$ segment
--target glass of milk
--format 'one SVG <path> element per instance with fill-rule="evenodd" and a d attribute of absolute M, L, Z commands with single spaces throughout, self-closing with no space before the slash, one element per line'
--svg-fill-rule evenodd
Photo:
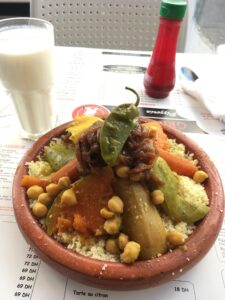
<path fill-rule="evenodd" d="M 55 119 L 54 108 L 53 104 L 54 94 L 54 29 L 52 24 L 44 20 L 31 18 L 13 18 L 0 20 L 0 79 L 7 94 L 12 99 L 19 122 L 22 137 L 34 140 L 38 139 L 42 135 L 54 127 Z"/>

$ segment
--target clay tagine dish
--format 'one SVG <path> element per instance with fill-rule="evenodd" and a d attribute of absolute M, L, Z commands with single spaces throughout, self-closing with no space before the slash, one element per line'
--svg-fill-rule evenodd
<path fill-rule="evenodd" d="M 182 133 L 166 125 L 147 119 L 141 119 L 130 111 L 129 117 L 133 118 L 128 131 L 123 128 L 116 144 L 104 144 L 110 134 L 108 128 L 117 121 L 114 114 L 109 117 L 105 128 L 104 120 L 92 120 L 79 117 L 77 123 L 71 122 L 61 125 L 50 131 L 33 144 L 21 161 L 16 171 L 13 184 L 13 201 L 15 216 L 21 233 L 42 260 L 66 276 L 79 282 L 96 287 L 115 290 L 128 290 L 152 287 L 173 280 L 192 268 L 204 257 L 213 245 L 219 233 L 224 218 L 224 193 L 219 174 L 210 158 L 198 145 Z M 196 183 L 196 194 L 201 194 L 203 200 L 194 205 L 182 198 L 178 185 L 182 180 L 191 185 Z M 187 157 L 181 159 L 181 168 L 183 159 L 194 164 L 189 167 L 184 167 L 184 174 L 180 173 L 178 157 L 173 170 L 173 161 L 166 146 L 172 148 L 174 143 L 180 150 L 184 146 Z M 68 160 L 61 165 L 53 154 L 65 143 Z M 45 160 L 45 166 L 37 170 L 37 160 Z M 90 154 L 90 143 L 95 144 L 95 154 Z M 142 156 L 137 150 L 140 145 L 145 146 Z M 72 171 L 63 172 L 68 164 L 72 165 Z M 122 143 L 121 134 L 125 140 L 118 151 L 118 143 Z M 95 246 L 99 241 L 95 253 L 90 254 Z M 136 159 L 130 162 L 135 152 Z M 74 130 L 74 126 L 78 126 L 80 131 Z M 101 149 L 101 157 L 96 156 Z M 138 228 L 143 228 L 143 233 L 139 232 Z M 146 204 L 140 204 L 138 198 Z M 75 150 L 76 158 L 72 157 Z M 166 144 L 170 140 L 170 147 Z M 140 138 L 139 143 L 134 143 Z"/>

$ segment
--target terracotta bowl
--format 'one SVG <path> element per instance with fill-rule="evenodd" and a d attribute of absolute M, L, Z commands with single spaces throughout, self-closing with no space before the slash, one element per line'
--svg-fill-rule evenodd
<path fill-rule="evenodd" d="M 169 136 L 186 145 L 187 149 L 193 153 L 198 160 L 203 169 L 208 173 L 209 177 L 206 182 L 205 186 L 210 202 L 210 211 L 203 221 L 198 224 L 197 228 L 187 241 L 187 252 L 177 249 L 158 258 L 145 261 L 139 261 L 129 266 L 124 264 L 97 260 L 83 256 L 66 249 L 61 245 L 46 234 L 40 227 L 32 215 L 27 200 L 24 188 L 20 185 L 22 176 L 26 173 L 25 163 L 33 160 L 43 147 L 48 143 L 51 138 L 58 136 L 62 133 L 67 124 L 63 124 L 49 132 L 39 139 L 25 155 L 17 168 L 13 184 L 13 202 L 16 219 L 19 227 L 24 237 L 27 241 L 34 249 L 41 259 L 58 271 L 70 278 L 85 284 L 105 289 L 126 290 L 145 288 L 158 285 L 169 281 L 176 278 L 191 268 L 203 258 L 210 249 L 215 241 L 222 225 L 224 206 L 224 194 L 222 184 L 218 173 L 214 165 L 208 156 L 198 145 L 183 134 L 163 124 L 165 131 Z"/>

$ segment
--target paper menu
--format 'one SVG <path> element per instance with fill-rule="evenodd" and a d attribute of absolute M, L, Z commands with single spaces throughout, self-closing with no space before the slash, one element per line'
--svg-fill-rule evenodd
<path fill-rule="evenodd" d="M 216 245 L 212 249 L 204 259 L 190 271 L 179 278 L 163 285 L 158 287 L 136 291 L 126 292 L 110 291 L 83 285 L 69 279 L 63 276 L 41 261 L 28 245 L 24 241 L 15 223 L 11 222 L 1 222 L 2 241 L 1 250 L 1 276 L 0 287 L 2 299 L 40 299 L 47 300 L 51 299 L 58 300 L 65 299 L 69 300 L 76 299 L 135 299 L 165 299 L 186 299 L 190 300 L 199 299 L 212 299 L 213 296 L 217 299 L 223 299 L 224 295 L 224 270 L 221 263 L 218 259 Z M 9 246 L 9 237 L 14 240 Z M 210 287 L 205 283 L 210 282 Z"/>
<path fill-rule="evenodd" d="M 216 262 L 215 251 L 211 251 L 195 268 L 179 278 L 179 280 L 175 280 L 161 286 L 149 289 L 129 292 L 113 291 L 104 290 L 82 285 L 67 278 L 56 272 L 47 265 L 39 260 L 37 256 L 24 241 L 14 223 L 2 223 L 1 228 L 3 232 L 3 241 L 9 241 L 8 233 L 12 237 L 16 237 L 17 247 L 16 252 L 14 247 L 8 247 L 5 243 L 1 250 L 7 254 L 7 261 L 1 254 L 1 270 L 5 270 L 1 274 L 1 281 L 0 283 L 2 299 L 41 299 L 45 300 L 53 299 L 58 300 L 65 299 L 69 300 L 74 299 L 99 299 L 103 298 L 110 299 L 143 299 L 192 299 L 212 299 L 213 295 L 218 299 L 223 299 L 221 292 L 222 288 L 220 275 L 212 271 L 219 267 L 219 263 L 214 264 Z M 209 279 L 213 292 L 208 291 L 204 283 Z M 209 269 L 211 272 L 203 272 L 204 269 Z M 213 264 L 209 264 L 211 261 Z"/>
<path fill-rule="evenodd" d="M 80 284 L 69 279 L 58 273 L 39 259 L 23 238 L 17 227 L 13 213 L 11 197 L 12 178 L 18 163 L 25 152 L 31 146 L 31 142 L 19 138 L 14 126 L 14 119 L 11 105 L 5 97 L 0 107 L 0 134 L 1 138 L 0 147 L 0 225 L 2 237 L 0 245 L 0 299 L 30 299 L 53 300 L 90 299 L 165 299 L 224 299 L 225 295 L 225 224 L 224 224 L 217 241 L 205 258 L 191 270 L 183 275 L 181 270 L 179 280 L 174 280 L 159 287 L 129 292 L 121 292 L 98 289 Z M 178 81 L 175 89 L 168 98 L 160 102 L 145 96 L 142 85 L 143 69 L 148 64 L 149 54 L 145 53 L 114 52 L 89 49 L 62 48 L 58 47 L 56 53 L 59 58 L 57 68 L 57 84 L 56 93 L 57 123 L 60 124 L 71 119 L 72 112 L 76 107 L 85 103 L 92 103 L 110 106 L 114 106 L 126 100 L 133 101 L 133 95 L 124 89 L 125 85 L 135 88 L 141 95 L 141 105 L 148 114 L 154 115 L 159 119 L 169 122 L 175 126 L 179 126 L 207 152 L 217 167 L 225 184 L 225 160 L 223 152 L 225 147 L 224 124 L 212 119 L 204 109 L 190 99 L 185 97 L 181 92 Z M 203 63 L 200 58 L 185 56 L 185 62 L 190 61 L 193 65 L 193 61 L 199 73 Z M 196 126 L 190 124 L 185 119 L 193 121 Z M 182 64 L 182 55 L 177 63 Z M 205 116 L 200 121 L 199 115 Z M 120 66 L 119 70 L 114 66 Z M 135 70 L 134 66 L 140 67 Z"/>
<path fill-rule="evenodd" d="M 177 113 L 173 123 L 178 122 L 184 118 L 196 122 L 200 129 L 208 133 L 224 135 L 225 129 L 225 124 L 214 119 L 202 105 L 190 97 L 182 93 L 179 81 L 179 70 L 182 65 L 189 66 L 200 76 L 203 76 L 205 68 L 205 63 L 207 60 L 207 69 L 216 72 L 214 67 L 218 65 L 218 57 L 214 55 L 206 55 L 200 56 L 192 54 L 185 54 L 185 60 L 182 54 L 177 55 L 177 77 L 176 88 L 170 93 L 169 97 L 159 101 L 146 96 L 143 85 L 143 78 L 145 69 L 148 64 L 150 57 L 149 53 L 141 53 L 123 52 L 124 55 L 114 51 L 103 51 L 98 54 L 97 59 L 90 62 L 92 56 L 90 56 L 86 66 L 86 70 L 81 74 L 79 87 L 76 91 L 77 99 L 83 103 L 89 103 L 92 98 L 92 103 L 117 105 L 126 101 L 134 101 L 134 96 L 129 92 L 125 90 L 125 86 L 129 86 L 135 89 L 141 97 L 141 105 L 153 108 L 159 111 L 163 109 L 174 109 Z"/>

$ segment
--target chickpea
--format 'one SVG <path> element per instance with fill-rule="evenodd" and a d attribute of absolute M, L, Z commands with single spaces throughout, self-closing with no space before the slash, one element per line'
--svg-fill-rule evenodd
<path fill-rule="evenodd" d="M 102 208 L 100 211 L 101 216 L 106 219 L 109 219 L 114 217 L 114 213 L 111 211 L 110 211 L 106 208 Z"/>
<path fill-rule="evenodd" d="M 127 178 L 130 170 L 131 169 L 127 166 L 118 166 L 116 169 L 116 175 L 121 178 Z"/>
<path fill-rule="evenodd" d="M 117 242 L 117 240 L 115 239 L 108 239 L 106 242 L 105 247 L 106 251 L 107 251 L 112 254 L 119 254 L 120 252 Z"/>
<path fill-rule="evenodd" d="M 47 193 L 41 193 L 38 197 L 37 201 L 47 206 L 51 204 L 52 200 L 52 197 Z"/>
<path fill-rule="evenodd" d="M 151 194 L 151 199 L 153 204 L 156 205 L 162 204 L 164 201 L 164 195 L 162 191 L 160 190 L 154 190 Z"/>
<path fill-rule="evenodd" d="M 134 263 L 137 259 L 139 255 L 141 249 L 140 244 L 137 243 L 133 241 L 129 241 L 126 245 L 123 252 L 120 256 L 122 262 L 129 264 Z"/>
<path fill-rule="evenodd" d="M 69 188 L 71 184 L 71 181 L 69 177 L 67 176 L 63 176 L 65 177 L 61 177 L 58 182 L 58 185 L 60 189 L 62 189 Z"/>
<path fill-rule="evenodd" d="M 31 199 L 37 199 L 40 194 L 44 192 L 43 188 L 42 187 L 37 185 L 35 185 L 31 186 L 29 189 L 28 187 L 27 193 L 26 191 L 28 197 Z"/>
<path fill-rule="evenodd" d="M 104 235 L 105 233 L 103 229 L 104 228 L 97 228 L 96 230 L 95 228 L 94 234 L 96 237 Z"/>
<path fill-rule="evenodd" d="M 167 239 L 173 246 L 177 246 L 182 245 L 184 244 L 186 239 L 186 235 L 185 235 L 182 233 L 176 230 L 171 230 L 169 231 L 168 231 L 167 235 Z"/>
<path fill-rule="evenodd" d="M 125 250 L 124 249 L 129 240 L 128 236 L 126 234 L 122 233 L 121 232 L 118 238 L 118 245 L 121 250 Z"/>
<path fill-rule="evenodd" d="M 108 206 L 109 210 L 115 213 L 123 213 L 123 209 L 124 205 L 123 202 L 120 197 L 116 196 L 113 196 L 108 202 Z"/>
<path fill-rule="evenodd" d="M 113 235 L 119 233 L 121 226 L 122 220 L 120 216 L 115 216 L 114 218 L 106 220 L 103 226 L 104 229 L 108 234 Z"/>
<path fill-rule="evenodd" d="M 148 130 L 149 136 L 150 138 L 154 138 L 156 136 L 157 128 L 156 126 L 152 125 L 150 126 L 149 127 L 149 132 Z"/>
<path fill-rule="evenodd" d="M 68 189 L 64 191 L 61 197 L 61 204 L 64 206 L 69 207 L 73 206 L 77 204 L 77 199 L 75 193 L 72 188 L 70 189 Z"/>
<path fill-rule="evenodd" d="M 193 178 L 193 180 L 197 183 L 202 183 L 208 178 L 208 174 L 205 172 L 201 170 L 199 170 L 195 172 Z"/>
<path fill-rule="evenodd" d="M 46 206 L 46 205 L 43 204 L 39 202 L 37 202 L 33 205 L 32 209 L 33 215 L 38 218 L 42 218 L 43 217 L 47 214 L 48 210 Z"/>
<path fill-rule="evenodd" d="M 60 192 L 60 188 L 59 188 L 58 184 L 54 183 L 50 183 L 50 184 L 46 186 L 46 191 L 49 195 L 54 197 L 55 196 Z"/>

